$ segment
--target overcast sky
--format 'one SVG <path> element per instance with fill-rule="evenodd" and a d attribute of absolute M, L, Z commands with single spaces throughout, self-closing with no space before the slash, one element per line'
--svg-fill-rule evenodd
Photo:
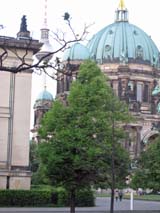
<path fill-rule="evenodd" d="M 90 24 L 95 23 L 89 28 L 89 32 L 88 40 L 95 33 L 104 27 L 114 22 L 115 15 L 115 11 L 119 4 L 119 0 L 48 0 L 48 26 L 51 31 L 56 31 L 57 28 L 64 29 L 65 24 L 63 20 L 63 16 L 64 12 L 68 12 L 71 14 L 73 27 L 74 27 L 75 31 L 79 33 L 83 30 L 84 24 Z M 6 27 L 0 31 L 0 35 L 3 35 L 16 37 L 17 32 L 19 31 L 21 19 L 23 15 L 27 15 L 27 20 L 28 30 L 30 31 L 33 38 L 38 39 L 40 38 L 40 28 L 42 27 L 44 15 L 44 0 L 0 0 L 1 2 L 0 24 L 2 24 Z M 125 5 L 129 12 L 129 22 L 139 27 L 147 33 L 153 40 L 160 50 L 160 0 L 125 0 Z M 43 88 L 43 81 L 41 77 L 37 75 L 33 75 L 32 100 L 32 106 L 38 94 Z M 55 97 L 55 84 L 51 80 L 47 80 L 48 84 L 47 88 Z M 53 47 L 55 47 L 54 41 L 51 40 Z"/>
<path fill-rule="evenodd" d="M 55 0 L 48 0 L 48 24 L 50 29 L 54 31 L 55 29 L 59 28 L 63 20 L 62 16 L 66 11 L 71 14 L 73 23 L 78 30 L 83 28 L 84 23 L 90 24 L 91 23 L 95 23 L 90 30 L 91 35 L 99 30 L 105 26 L 112 23 L 114 20 L 115 11 L 119 4 L 119 0 Z M 0 24 L 2 24 L 6 27 L 1 34 L 5 33 L 6 35 L 16 36 L 16 34 L 19 30 L 20 22 L 22 15 L 26 15 L 28 20 L 28 28 L 31 32 L 33 37 L 38 38 L 40 29 L 42 25 L 44 12 L 44 0 L 3 0 L 3 3 L 1 3 Z M 129 12 L 129 19 L 130 23 L 137 25 L 150 35 L 151 35 L 156 44 L 160 46 L 159 32 L 160 26 L 159 22 L 160 18 L 160 0 L 154 0 L 150 1 L 148 0 L 125 0 L 125 5 Z"/>

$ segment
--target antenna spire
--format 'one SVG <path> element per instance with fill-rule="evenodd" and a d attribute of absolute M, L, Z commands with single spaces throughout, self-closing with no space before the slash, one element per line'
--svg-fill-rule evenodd
<path fill-rule="evenodd" d="M 43 26 L 41 30 L 41 37 L 40 41 L 43 43 L 43 47 L 42 45 L 41 49 L 36 55 L 37 58 L 40 59 L 45 56 L 47 57 L 45 58 L 44 58 L 43 62 L 47 62 L 47 64 L 52 57 L 51 53 L 49 56 L 48 54 L 54 51 L 53 50 L 51 43 L 50 45 L 49 36 L 49 28 L 47 26 L 47 9 L 48 1 L 46 0 L 44 0 L 44 21 Z"/>
<path fill-rule="evenodd" d="M 119 7 L 119 9 L 124 10 L 125 10 L 125 5 L 124 0 L 120 0 Z"/>
<path fill-rule="evenodd" d="M 47 10 L 48 6 L 47 8 L 48 4 L 48 0 L 44 0 L 44 17 L 43 28 L 41 30 L 41 41 L 44 43 L 49 41 L 49 30 L 47 24 Z"/>
<path fill-rule="evenodd" d="M 45 0 L 44 5 L 44 27 L 47 28 L 47 12 L 48 4 L 48 0 Z"/>

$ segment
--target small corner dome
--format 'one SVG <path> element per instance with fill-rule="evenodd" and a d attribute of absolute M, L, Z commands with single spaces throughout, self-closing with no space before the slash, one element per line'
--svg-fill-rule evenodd
<path fill-rule="evenodd" d="M 70 48 L 66 49 L 63 56 L 63 61 L 67 61 L 68 59 L 73 60 L 85 60 L 89 59 L 89 55 L 90 56 L 88 48 L 81 44 L 77 42 L 78 43 L 73 44 Z"/>
<path fill-rule="evenodd" d="M 44 100 L 53 101 L 53 95 L 45 89 L 41 92 L 40 92 L 36 100 L 37 101 L 41 100 L 42 102 Z"/>

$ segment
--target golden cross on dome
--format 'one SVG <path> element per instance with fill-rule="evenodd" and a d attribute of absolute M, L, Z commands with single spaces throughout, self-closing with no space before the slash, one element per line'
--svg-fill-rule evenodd
<path fill-rule="evenodd" d="M 124 0 L 120 0 L 119 7 L 119 9 L 124 10 L 125 9 L 125 5 Z"/>

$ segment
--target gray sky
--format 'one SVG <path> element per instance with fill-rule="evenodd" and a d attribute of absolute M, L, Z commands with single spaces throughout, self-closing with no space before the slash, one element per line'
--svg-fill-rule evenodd
<path fill-rule="evenodd" d="M 53 31 L 63 25 L 62 20 L 63 22 L 62 15 L 67 11 L 71 14 L 72 18 L 73 24 L 77 30 L 83 29 L 84 23 L 95 23 L 90 30 L 91 35 L 96 32 L 100 29 L 107 25 L 112 23 L 114 20 L 115 11 L 119 4 L 119 0 L 55 0 L 48 0 L 48 24 L 49 28 Z M 5 33 L 10 35 L 15 36 L 19 29 L 20 22 L 22 15 L 27 15 L 28 23 L 28 29 L 32 32 L 33 37 L 38 38 L 39 34 L 39 30 L 42 26 L 44 11 L 44 0 L 6 0 L 1 4 L 0 23 L 6 27 L 1 34 Z M 148 0 L 125 0 L 125 5 L 129 12 L 129 21 L 134 24 L 141 28 L 151 36 L 158 46 L 160 46 L 160 42 L 158 30 L 159 30 L 160 10 L 160 0 L 154 0 L 150 1 Z"/>
<path fill-rule="evenodd" d="M 69 12 L 72 17 L 72 23 L 74 28 L 77 33 L 80 33 L 83 29 L 85 24 L 90 24 L 94 23 L 89 29 L 89 34 L 88 39 L 92 37 L 93 34 L 97 32 L 104 27 L 114 22 L 115 12 L 119 4 L 119 0 L 52 0 L 48 0 L 48 8 L 47 12 L 48 18 L 48 26 L 51 32 L 56 30 L 57 28 L 61 29 L 66 30 L 66 25 L 63 20 L 63 16 L 64 12 Z M 14 38 L 19 30 L 22 15 L 27 15 L 27 20 L 28 30 L 30 31 L 33 38 L 38 39 L 40 38 L 40 28 L 42 27 L 44 15 L 44 0 L 6 0 L 4 1 L 0 0 L 1 2 L 0 24 L 2 24 L 6 27 L 0 31 L 0 35 L 13 36 Z M 159 50 L 160 48 L 160 0 L 124 0 L 125 5 L 129 12 L 129 22 L 137 26 L 146 32 L 153 39 Z M 43 80 L 41 76 L 34 74 L 33 76 L 32 99 L 32 106 L 39 92 L 43 90 Z M 48 91 L 55 95 L 55 83 L 51 80 L 47 79 L 48 86 L 47 87 Z M 54 49 L 56 47 L 55 42 L 51 39 L 52 44 Z"/>

